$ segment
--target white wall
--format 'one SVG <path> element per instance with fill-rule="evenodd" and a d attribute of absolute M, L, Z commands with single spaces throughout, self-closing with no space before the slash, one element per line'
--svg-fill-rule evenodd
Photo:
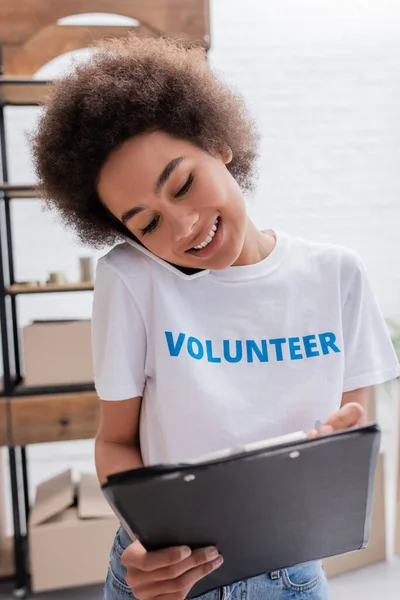
<path fill-rule="evenodd" d="M 262 132 L 262 156 L 258 190 L 250 205 L 250 211 L 260 226 L 280 228 L 316 240 L 335 242 L 357 249 L 365 260 L 377 295 L 386 316 L 400 316 L 400 169 L 400 6 L 397 1 L 380 0 L 228 0 L 212 0 L 212 47 L 210 61 L 236 89 L 244 94 Z M 13 204 L 18 279 L 44 278 L 49 270 L 66 270 L 71 279 L 78 276 L 77 256 L 88 253 L 74 244 L 69 233 L 62 231 L 49 215 L 43 215 L 37 203 L 29 201 Z M 61 468 L 59 463 L 91 466 L 92 442 L 30 447 L 32 483 Z M 12 181 L 30 182 L 31 170 L 24 140 L 25 131 L 31 128 L 38 113 L 36 109 L 8 109 L 8 134 Z M 38 317 L 86 316 L 90 314 L 91 295 L 71 295 L 56 297 L 34 297 L 19 299 L 22 323 Z M 41 72 L 45 77 L 65 69 L 68 61 L 59 59 Z"/>
<path fill-rule="evenodd" d="M 388 1 L 336 0 L 255 0 L 241 1 L 217 0 L 213 4 L 213 41 L 212 62 L 238 90 L 244 93 L 260 125 L 263 137 L 260 180 L 252 211 L 261 225 L 271 225 L 316 240 L 335 242 L 351 247 L 360 252 L 366 262 L 382 308 L 387 315 L 400 315 L 400 243 L 398 232 L 400 221 L 400 69 L 400 4 Z"/>

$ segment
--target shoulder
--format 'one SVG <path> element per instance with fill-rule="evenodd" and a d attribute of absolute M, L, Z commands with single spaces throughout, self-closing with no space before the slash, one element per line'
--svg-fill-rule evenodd
<path fill-rule="evenodd" d="M 131 310 L 133 305 L 142 306 L 149 294 L 151 277 L 146 267 L 147 257 L 125 242 L 116 246 L 98 260 L 94 285 L 93 311 L 101 314 L 104 310 L 111 311 L 122 311 Z"/>
<path fill-rule="evenodd" d="M 122 275 L 123 274 L 133 269 L 141 269 L 147 258 L 134 247 L 127 243 L 120 243 L 114 247 L 98 260 L 98 265 L 105 269 L 111 270 Z"/>
<path fill-rule="evenodd" d="M 134 247 L 127 243 L 121 243 L 114 247 L 104 256 L 100 258 L 97 265 L 95 288 L 104 284 L 122 282 L 129 288 L 139 288 L 151 278 L 154 267 L 150 259 Z"/>
<path fill-rule="evenodd" d="M 299 261 L 303 261 L 313 268 L 317 268 L 327 272 L 334 272 L 340 275 L 340 277 L 346 280 L 364 269 L 363 261 L 357 252 L 352 249 L 337 244 L 316 242 L 293 236 L 291 242 L 292 255 Z"/>

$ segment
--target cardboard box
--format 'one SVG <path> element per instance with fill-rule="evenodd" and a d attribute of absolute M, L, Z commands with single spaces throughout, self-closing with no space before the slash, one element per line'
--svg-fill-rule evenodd
<path fill-rule="evenodd" d="M 6 477 L 8 476 L 5 459 L 5 450 L 0 447 L 0 579 L 6 577 L 12 576 L 14 572 L 13 551 L 13 547 L 12 538 L 7 537 L 6 524 L 7 526 L 6 517 L 6 491 L 8 487 L 6 484 Z"/>
<path fill-rule="evenodd" d="M 6 472 L 5 463 L 5 454 L 4 449 L 0 447 L 0 547 L 2 541 L 6 536 L 6 500 L 5 496 L 6 492 L 5 477 L 6 477 L 5 470 Z"/>
<path fill-rule="evenodd" d="M 397 462 L 397 488 L 396 509 L 396 519 L 395 542 L 395 553 L 400 555 L 400 423 L 399 421 L 398 434 L 398 451 Z"/>
<path fill-rule="evenodd" d="M 384 475 L 384 454 L 380 453 L 378 461 L 375 485 L 373 513 L 372 516 L 370 541 L 369 546 L 365 549 L 328 558 L 323 561 L 323 565 L 327 576 L 329 578 L 365 567 L 378 562 L 385 561 L 387 557 L 386 538 L 385 496 Z"/>
<path fill-rule="evenodd" d="M 14 566 L 14 546 L 12 537 L 7 537 L 0 540 L 0 580 L 6 578 L 13 576 L 15 571 Z"/>
<path fill-rule="evenodd" d="M 23 328 L 22 333 L 22 340 L 24 363 L 25 386 L 57 385 L 93 382 L 94 377 L 93 372 L 91 344 L 91 320 L 82 320 L 80 321 L 46 321 L 36 322 Z"/>
<path fill-rule="evenodd" d="M 31 511 L 29 523 L 29 544 L 32 591 L 37 592 L 104 583 L 107 573 L 110 551 L 119 522 L 105 499 L 94 474 L 82 474 L 78 485 L 74 485 L 70 471 L 66 471 L 38 486 L 35 501 Z"/>

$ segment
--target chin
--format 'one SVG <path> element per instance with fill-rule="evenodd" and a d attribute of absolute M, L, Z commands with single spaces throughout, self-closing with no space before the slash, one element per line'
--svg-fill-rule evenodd
<path fill-rule="evenodd" d="M 231 253 L 228 255 L 216 256 L 202 262 L 200 261 L 196 261 L 196 266 L 193 268 L 199 268 L 211 270 L 223 270 L 232 266 L 237 260 L 240 254 L 236 255 Z"/>
<path fill-rule="evenodd" d="M 233 261 L 229 261 L 222 259 L 223 260 L 209 261 L 207 265 L 203 266 L 202 268 L 216 271 L 223 270 L 230 267 L 234 264 L 234 259 Z"/>

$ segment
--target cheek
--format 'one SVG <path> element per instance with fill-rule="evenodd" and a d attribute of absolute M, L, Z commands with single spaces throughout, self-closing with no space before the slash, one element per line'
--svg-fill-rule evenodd
<path fill-rule="evenodd" d="M 170 259 L 171 247 L 171 242 L 170 233 L 166 228 L 162 228 L 159 232 L 155 233 L 153 237 L 149 237 L 142 242 L 146 247 L 149 251 L 163 259 L 168 260 Z"/>
<path fill-rule="evenodd" d="M 223 172 L 218 176 L 213 178 L 205 182 L 204 186 L 195 194 L 196 200 L 198 206 L 209 206 L 222 209 L 226 211 L 235 211 L 242 207 L 243 199 L 241 191 L 235 180 L 227 173 Z"/>
<path fill-rule="evenodd" d="M 230 185 L 226 192 L 225 202 L 224 206 L 227 213 L 229 212 L 230 216 L 237 221 L 238 228 L 243 220 L 243 227 L 246 220 L 247 213 L 245 201 L 241 190 L 235 180 L 232 185 Z"/>
<path fill-rule="evenodd" d="M 243 194 L 241 189 L 238 183 L 232 176 L 227 169 L 223 174 L 222 183 L 224 199 L 235 208 L 245 209 L 245 204 Z"/>

